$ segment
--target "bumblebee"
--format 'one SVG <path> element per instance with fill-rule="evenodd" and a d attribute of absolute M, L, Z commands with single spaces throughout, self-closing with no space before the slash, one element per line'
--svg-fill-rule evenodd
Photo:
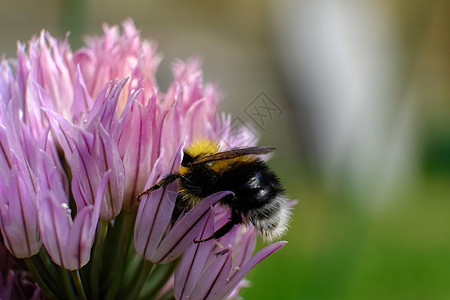
<path fill-rule="evenodd" d="M 220 238 L 226 234 L 237 224 L 252 224 L 265 241 L 270 241 L 278 238 L 286 231 L 290 215 L 289 201 L 286 196 L 284 189 L 277 176 L 269 168 L 266 163 L 256 156 L 272 152 L 275 148 L 259 147 L 233 148 L 223 152 L 219 152 L 219 144 L 211 140 L 203 139 L 195 142 L 185 149 L 179 172 L 168 175 L 147 190 L 143 192 L 139 196 L 168 185 L 170 183 L 178 179 L 180 186 L 171 222 L 175 222 L 183 211 L 187 212 L 204 198 L 216 192 L 223 191 L 231 191 L 235 194 L 227 196 L 218 201 L 221 205 L 231 210 L 231 216 L 227 223 L 213 233 L 210 237 L 193 242 L 198 243 Z"/>

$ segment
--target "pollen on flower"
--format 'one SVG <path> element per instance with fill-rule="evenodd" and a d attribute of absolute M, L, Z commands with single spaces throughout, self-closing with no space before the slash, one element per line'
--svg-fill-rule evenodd
<path fill-rule="evenodd" d="M 66 215 L 69 216 L 71 215 L 71 210 L 68 205 L 67 203 L 63 203 L 62 202 L 61 207 L 66 210 Z"/>
<path fill-rule="evenodd" d="M 219 248 L 222 249 L 226 248 L 218 241 L 215 241 L 215 245 Z"/>

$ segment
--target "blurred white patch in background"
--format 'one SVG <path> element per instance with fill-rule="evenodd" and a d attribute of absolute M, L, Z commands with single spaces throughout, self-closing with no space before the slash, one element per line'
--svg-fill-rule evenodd
<path fill-rule="evenodd" d="M 342 0 L 283 0 L 272 3 L 273 18 L 279 53 L 284 74 L 298 109 L 307 109 L 297 115 L 308 115 L 311 124 L 298 123 L 312 129 L 313 155 L 309 158 L 315 161 L 326 184 L 332 189 L 347 187 L 356 192 L 358 199 L 366 200 L 370 207 L 382 203 L 385 196 L 411 178 L 416 168 L 415 132 L 413 91 L 405 91 L 405 79 L 401 78 L 395 31 L 390 25 L 388 13 L 381 11 L 380 3 L 373 1 Z"/>

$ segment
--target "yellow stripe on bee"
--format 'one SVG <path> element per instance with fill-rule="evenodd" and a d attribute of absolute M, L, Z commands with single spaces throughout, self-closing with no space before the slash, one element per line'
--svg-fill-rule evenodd
<path fill-rule="evenodd" d="M 217 141 L 212 140 L 205 138 L 201 139 L 199 139 L 195 141 L 190 145 L 186 148 L 185 152 L 189 154 L 192 157 L 197 157 L 195 158 L 201 157 L 212 154 L 217 153 L 219 149 L 219 145 Z M 180 170 L 180 174 L 184 176 L 185 175 L 189 172 L 189 168 L 181 166 Z"/>
<path fill-rule="evenodd" d="M 184 151 L 192 157 L 197 158 L 204 157 L 213 154 L 218 153 L 220 147 L 217 141 L 204 138 L 195 141 Z M 254 157 L 250 156 L 242 156 L 230 159 L 213 161 L 208 163 L 208 166 L 214 171 L 219 174 L 221 174 L 227 170 L 231 168 L 237 163 L 245 161 L 251 161 L 255 159 Z M 180 170 L 180 174 L 184 176 L 189 172 L 190 168 L 182 166 Z"/>
<path fill-rule="evenodd" d="M 187 153 L 193 157 L 201 157 L 212 154 L 217 153 L 219 150 L 219 143 L 216 141 L 204 138 L 203 139 L 199 139 L 192 143 L 186 150 Z"/>

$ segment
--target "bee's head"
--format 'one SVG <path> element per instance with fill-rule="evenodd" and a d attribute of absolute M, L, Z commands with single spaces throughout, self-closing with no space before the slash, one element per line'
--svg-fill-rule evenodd
<path fill-rule="evenodd" d="M 190 165 L 194 160 L 194 159 L 190 154 L 185 151 L 183 157 L 181 165 L 184 167 L 186 167 Z"/>
<path fill-rule="evenodd" d="M 192 164 L 196 159 L 215 153 L 217 153 L 219 149 L 219 145 L 216 141 L 204 138 L 195 141 L 185 149 L 181 165 L 180 174 L 184 175 L 192 170 Z"/>

